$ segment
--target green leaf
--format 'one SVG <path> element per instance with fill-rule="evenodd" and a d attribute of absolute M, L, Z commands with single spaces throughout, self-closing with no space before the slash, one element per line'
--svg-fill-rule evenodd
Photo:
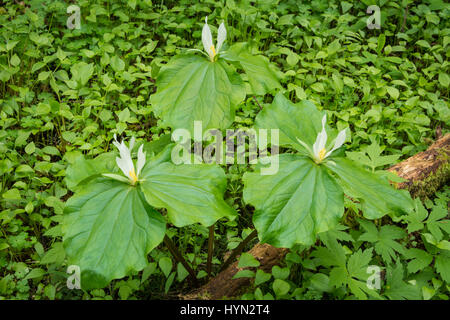
<path fill-rule="evenodd" d="M 346 152 L 347 157 L 354 161 L 367 166 L 373 171 L 378 167 L 382 167 L 389 164 L 393 164 L 401 155 L 392 155 L 382 156 L 381 154 L 384 148 L 380 147 L 377 141 L 371 138 L 371 144 L 363 149 L 362 147 L 362 152 Z"/>
<path fill-rule="evenodd" d="M 32 269 L 30 273 L 29 272 L 25 278 L 24 278 L 25 280 L 30 279 L 40 278 L 41 277 L 47 273 L 46 271 L 40 268 L 34 268 L 36 269 Z"/>
<path fill-rule="evenodd" d="M 322 130 L 322 126 L 321 122 L 325 112 L 319 112 L 313 103 L 309 101 L 302 101 L 298 104 L 294 104 L 287 99 L 283 94 L 278 93 L 269 107 L 265 107 L 258 115 L 255 120 L 255 128 L 260 129 L 279 129 L 279 142 L 281 146 L 289 146 L 294 148 L 299 151 L 305 151 L 304 147 L 298 142 L 297 138 L 301 140 L 308 145 L 312 146 L 317 138 L 317 134 Z"/>
<path fill-rule="evenodd" d="M 260 269 L 258 269 L 256 273 L 254 285 L 257 286 L 263 283 L 269 281 L 272 276 L 271 274 L 267 273 Z"/>
<path fill-rule="evenodd" d="M 364 216 L 369 219 L 377 219 L 387 214 L 394 216 L 413 211 L 414 204 L 407 190 L 397 190 L 390 185 L 388 181 L 378 176 L 367 171 L 356 163 L 344 158 L 333 158 L 334 163 L 329 162 L 325 164 L 329 169 L 337 175 L 340 182 L 344 187 L 349 196 L 360 201 Z"/>
<path fill-rule="evenodd" d="M 279 158 L 279 171 L 273 175 L 261 175 L 259 166 L 254 173 L 246 172 L 243 177 L 244 187 L 244 201 L 256 208 L 253 216 L 253 222 L 257 230 L 260 241 L 279 247 L 292 247 L 295 243 L 314 244 L 317 233 L 327 231 L 338 223 L 344 212 L 343 197 L 343 191 L 332 176 L 328 172 L 324 166 L 318 166 L 308 158 L 298 155 L 283 154 Z"/>
<path fill-rule="evenodd" d="M 133 271 L 139 271 L 147 266 L 147 254 L 162 241 L 165 234 L 165 221 L 160 214 L 147 205 L 138 187 L 106 178 L 97 178 L 85 185 L 69 199 L 66 205 L 63 223 L 64 244 L 69 260 L 69 264 L 78 265 L 81 270 L 81 285 L 83 289 L 103 287 L 113 279 L 121 278 Z"/>
<path fill-rule="evenodd" d="M 21 198 L 20 192 L 18 189 L 14 188 L 12 188 L 3 193 L 2 198 L 8 200 L 20 200 Z"/>
<path fill-rule="evenodd" d="M 156 263 L 154 262 L 152 262 L 144 269 L 142 274 L 141 283 L 143 283 L 155 272 L 156 268 Z"/>
<path fill-rule="evenodd" d="M 245 270 L 241 270 L 236 273 L 233 277 L 232 279 L 245 278 L 251 278 L 255 277 L 255 273 L 252 271 L 247 269 Z"/>
<path fill-rule="evenodd" d="M 114 71 L 119 72 L 119 71 L 123 71 L 125 67 L 125 62 L 117 56 L 113 56 L 111 59 L 111 67 L 112 67 Z"/>
<path fill-rule="evenodd" d="M 394 87 L 386 87 L 386 89 L 388 93 L 391 97 L 393 100 L 397 100 L 399 96 L 400 93 L 399 90 Z"/>
<path fill-rule="evenodd" d="M 97 177 L 103 173 L 114 173 L 118 172 L 118 168 L 115 162 L 116 154 L 112 152 L 106 153 L 100 155 L 94 159 L 86 159 L 81 155 L 76 158 L 75 159 L 72 164 L 70 164 L 66 171 L 66 176 L 65 180 L 68 188 L 73 191 L 76 191 L 77 187 L 83 186 L 83 182 L 87 182 L 91 179 Z"/>
<path fill-rule="evenodd" d="M 72 76 L 72 80 L 76 81 L 79 85 L 79 87 L 85 86 L 89 80 L 92 76 L 94 71 L 94 66 L 92 63 L 88 64 L 84 62 L 79 62 L 75 64 L 70 68 L 70 69 Z"/>
<path fill-rule="evenodd" d="M 280 279 L 284 280 L 288 278 L 290 273 L 290 269 L 286 267 L 284 268 L 282 268 L 278 266 L 273 266 L 272 269 L 272 275 L 273 275 L 275 279 Z"/>
<path fill-rule="evenodd" d="M 167 294 L 170 288 L 173 283 L 176 273 L 174 271 L 167 279 L 165 285 L 164 293 L 165 292 Z"/>
<path fill-rule="evenodd" d="M 251 94 L 259 95 L 263 95 L 267 93 L 273 92 L 277 89 L 281 89 L 281 86 L 279 82 L 279 78 L 277 74 L 278 70 L 276 70 L 274 66 L 272 66 L 267 58 L 261 55 L 252 55 L 249 51 L 247 43 L 237 43 L 221 54 L 224 59 L 231 62 L 238 62 L 248 77 L 248 80 L 252 90 Z"/>
<path fill-rule="evenodd" d="M 398 260 L 395 266 L 388 266 L 386 270 L 386 289 L 384 293 L 386 296 L 393 300 L 415 300 L 420 299 L 420 295 L 418 287 L 404 282 L 403 280 L 404 274 L 404 269 L 402 264 Z"/>
<path fill-rule="evenodd" d="M 436 270 L 441 276 L 444 281 L 448 284 L 450 284 L 450 253 L 444 251 L 436 257 L 436 258 L 435 264 Z"/>
<path fill-rule="evenodd" d="M 330 281 L 328 276 L 322 273 L 317 273 L 312 275 L 312 276 L 309 280 L 310 282 L 309 287 L 315 290 L 322 292 L 331 292 L 333 288 L 331 287 L 329 283 Z"/>
<path fill-rule="evenodd" d="M 272 287 L 276 296 L 278 297 L 286 295 L 289 292 L 290 288 L 290 284 L 283 280 L 279 279 L 275 279 L 272 285 Z"/>
<path fill-rule="evenodd" d="M 239 259 L 238 268 L 254 267 L 258 267 L 260 264 L 261 263 L 257 260 L 256 260 L 254 256 L 249 253 L 243 253 L 240 257 Z"/>
<path fill-rule="evenodd" d="M 381 227 L 379 232 L 375 224 L 369 221 L 359 220 L 360 223 L 367 232 L 359 237 L 358 241 L 367 241 L 375 244 L 375 251 L 382 256 L 382 258 L 386 263 L 390 263 L 396 256 L 395 252 L 404 253 L 403 247 L 397 242 L 395 240 L 404 238 L 406 234 L 402 229 L 392 225 L 386 225 Z"/>
<path fill-rule="evenodd" d="M 203 130 L 213 128 L 224 129 L 229 127 L 234 120 L 236 107 L 245 97 L 245 87 L 240 76 L 236 73 L 222 60 L 211 62 L 201 57 L 193 55 L 175 57 L 165 66 L 161 69 L 157 79 L 157 92 L 150 97 L 155 114 L 163 119 L 163 124 L 174 129 L 180 128 L 189 130 L 193 134 L 194 121 L 202 121 Z"/>
<path fill-rule="evenodd" d="M 181 263 L 178 263 L 177 266 L 177 281 L 182 282 L 189 274 L 188 272 L 185 268 Z"/>
<path fill-rule="evenodd" d="M 66 255 L 64 250 L 63 243 L 58 242 L 54 244 L 52 248 L 45 253 L 40 262 L 40 264 L 59 264 L 63 263 L 64 260 Z"/>
<path fill-rule="evenodd" d="M 414 198 L 414 210 L 410 212 L 402 218 L 407 221 L 408 224 L 407 229 L 409 233 L 412 233 L 416 231 L 420 230 L 424 228 L 424 225 L 423 221 L 427 218 L 428 214 L 428 212 L 423 205 L 420 199 L 416 198 L 415 200 Z"/>
<path fill-rule="evenodd" d="M 162 257 L 159 261 L 158 263 L 160 268 L 163 272 L 166 277 L 166 279 L 169 275 L 171 271 L 173 266 L 172 265 L 172 261 L 170 258 L 166 257 Z"/>
<path fill-rule="evenodd" d="M 210 226 L 218 220 L 225 217 L 229 219 L 234 219 L 236 212 L 224 201 L 223 196 L 226 189 L 226 177 L 224 172 L 220 167 L 213 165 L 188 165 L 190 164 L 175 165 L 170 162 L 162 162 L 157 164 L 147 163 L 140 175 L 143 180 L 141 187 L 147 201 L 151 205 L 157 208 L 166 208 L 169 221 L 179 228 L 188 225 L 196 223 L 200 223 L 205 226 Z"/>
<path fill-rule="evenodd" d="M 448 88 L 450 85 L 450 78 L 448 74 L 446 73 L 444 73 L 440 72 L 438 78 L 439 82 L 444 88 Z"/>
<path fill-rule="evenodd" d="M 432 261 L 433 260 L 433 256 L 425 251 L 415 248 L 409 248 L 405 253 L 405 257 L 412 260 L 407 264 L 407 269 L 409 273 L 415 273 L 423 269 L 429 265 Z"/>
<path fill-rule="evenodd" d="M 433 208 L 426 222 L 427 228 L 437 241 L 441 241 L 443 238 L 443 234 L 442 230 L 450 234 L 450 219 L 445 219 L 448 215 L 448 208 L 436 205 Z"/>
<path fill-rule="evenodd" d="M 384 46 L 386 42 L 386 35 L 383 33 L 381 33 L 378 38 L 377 49 L 377 54 L 380 55 Z"/>

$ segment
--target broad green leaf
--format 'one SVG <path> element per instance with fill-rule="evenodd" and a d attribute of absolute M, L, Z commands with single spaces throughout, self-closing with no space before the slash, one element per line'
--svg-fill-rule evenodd
<path fill-rule="evenodd" d="M 166 277 L 167 278 L 172 270 L 172 261 L 171 259 L 167 257 L 164 257 L 160 259 L 158 263 L 160 268 L 163 272 Z"/>
<path fill-rule="evenodd" d="M 254 284 L 256 285 L 254 286 L 259 286 L 258 285 L 268 281 L 271 277 L 272 275 L 263 271 L 264 270 L 258 269 L 256 272 L 255 280 Z"/>
<path fill-rule="evenodd" d="M 70 69 L 72 76 L 72 80 L 77 82 L 80 88 L 87 84 L 87 83 L 93 74 L 94 70 L 94 66 L 92 63 L 88 64 L 84 62 L 79 62 L 75 64 L 70 68 Z"/>
<path fill-rule="evenodd" d="M 245 270 L 241 270 L 236 273 L 233 277 L 232 279 L 245 278 L 251 278 L 255 277 L 255 272 L 247 269 Z"/>
<path fill-rule="evenodd" d="M 26 277 L 23 279 L 32 279 L 39 278 L 43 276 L 47 273 L 46 271 L 40 268 L 34 268 L 36 269 L 32 269 L 30 273 L 28 273 Z"/>
<path fill-rule="evenodd" d="M 78 265 L 81 271 L 81 285 L 83 289 L 104 287 L 113 279 L 121 278 L 133 271 L 139 271 L 146 267 L 147 263 L 146 255 L 161 242 L 165 234 L 165 221 L 163 217 L 146 203 L 143 196 L 138 188 L 115 180 L 104 178 L 99 178 L 91 181 L 71 197 L 66 204 L 65 213 L 63 224 L 64 244 L 69 260 L 69 264 Z"/>
<path fill-rule="evenodd" d="M 394 87 L 386 87 L 386 89 L 389 94 L 393 100 L 397 100 L 399 96 L 400 93 L 399 90 Z"/>
<path fill-rule="evenodd" d="M 252 94 L 261 95 L 272 92 L 277 89 L 281 89 L 281 86 L 279 82 L 279 78 L 277 74 L 277 70 L 272 66 L 267 58 L 261 55 L 252 55 L 248 49 L 247 43 L 237 43 L 221 54 L 224 59 L 231 62 L 238 62 L 246 74 L 247 74 L 249 83 L 252 89 Z"/>
<path fill-rule="evenodd" d="M 254 267 L 258 267 L 260 264 L 260 263 L 252 254 L 248 253 L 243 253 L 240 257 L 239 259 L 238 268 Z"/>
<path fill-rule="evenodd" d="M 275 279 L 280 279 L 284 280 L 288 278 L 290 273 L 290 269 L 286 267 L 284 268 L 279 267 L 279 266 L 276 265 L 272 267 L 272 275 L 273 275 Z"/>
<path fill-rule="evenodd" d="M 91 178 L 97 177 L 103 173 L 115 173 L 119 171 L 115 161 L 116 154 L 112 152 L 106 153 L 100 155 L 94 159 L 85 159 L 85 157 L 81 155 L 75 159 L 73 163 L 68 166 L 65 179 L 67 186 L 70 190 L 75 191 L 78 185 L 82 184 L 83 181 L 93 179 Z"/>
<path fill-rule="evenodd" d="M 176 165 L 170 162 L 163 162 L 156 164 L 148 163 L 144 168 L 141 174 L 143 180 L 141 187 L 147 201 L 151 205 L 157 208 L 166 208 L 169 221 L 179 228 L 190 224 L 199 223 L 205 226 L 210 226 L 219 219 L 226 217 L 230 219 L 234 219 L 236 212 L 224 201 L 223 197 L 226 187 L 226 175 L 220 167 L 213 165 L 190 165 L 188 164 Z"/>
<path fill-rule="evenodd" d="M 203 130 L 214 128 L 223 129 L 229 127 L 234 120 L 236 107 L 245 97 L 245 87 L 241 78 L 222 60 L 211 62 L 205 58 L 193 55 L 176 57 L 160 70 L 157 81 L 157 92 L 151 96 L 152 107 L 156 115 L 163 119 L 163 124 L 174 129 L 180 128 L 189 130 L 192 135 L 194 121 L 202 121 Z"/>
<path fill-rule="evenodd" d="M 111 67 L 112 67 L 114 71 L 119 72 L 119 71 L 123 71 L 125 67 L 125 63 L 122 59 L 117 56 L 113 56 L 111 59 Z"/>
<path fill-rule="evenodd" d="M 289 292 L 290 288 L 290 284 L 287 282 L 283 280 L 279 279 L 275 279 L 272 285 L 272 287 L 276 295 L 277 296 L 281 296 L 285 295 Z"/>
<path fill-rule="evenodd" d="M 404 213 L 411 212 L 414 208 L 414 204 L 409 194 L 406 190 L 397 190 L 390 185 L 389 182 L 376 175 L 369 172 L 354 162 L 344 158 L 334 158 L 333 162 L 329 162 L 325 164 L 328 168 L 338 176 L 338 179 L 345 188 L 346 192 L 350 193 L 348 195 L 361 203 L 364 216 L 369 219 L 376 219 L 388 214 L 395 216 Z"/>
<path fill-rule="evenodd" d="M 281 146 L 290 146 L 295 148 L 299 151 L 303 151 L 304 147 L 297 141 L 297 138 L 309 145 L 312 146 L 316 139 L 317 135 L 322 129 L 321 121 L 325 113 L 319 112 L 313 103 L 309 101 L 303 101 L 297 104 L 292 104 L 283 94 L 278 93 L 269 107 L 265 107 L 258 115 L 255 120 L 255 127 L 259 129 L 279 129 L 279 141 Z"/>
<path fill-rule="evenodd" d="M 308 244 L 314 243 L 317 233 L 326 231 L 336 225 L 343 214 L 344 209 L 343 202 L 343 192 L 335 180 L 328 172 L 324 166 L 318 166 L 308 158 L 298 155 L 283 154 L 279 158 L 279 172 L 273 175 L 261 175 L 258 168 L 254 173 L 249 172 L 245 173 L 243 178 L 244 186 L 244 201 L 255 206 L 253 221 L 261 241 L 279 247 L 290 247 L 297 243 Z"/>

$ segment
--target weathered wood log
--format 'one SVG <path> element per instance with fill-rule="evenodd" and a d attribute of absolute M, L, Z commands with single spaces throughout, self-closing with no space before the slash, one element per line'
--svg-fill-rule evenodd
<path fill-rule="evenodd" d="M 401 188 L 408 189 L 413 196 L 424 196 L 433 194 L 438 188 L 448 181 L 450 173 L 449 159 L 450 157 L 450 132 L 432 144 L 427 150 L 405 160 L 388 169 L 390 171 L 407 180 L 396 185 L 397 188 Z M 238 268 L 238 263 L 236 260 L 233 264 L 213 278 L 206 284 L 200 288 L 188 294 L 179 296 L 182 299 L 188 300 L 195 299 L 213 299 L 232 298 L 240 295 L 247 286 L 250 285 L 250 278 L 243 278 L 233 279 L 233 276 L 243 268 Z M 270 245 L 258 243 L 249 251 L 260 263 L 260 269 L 266 272 L 271 272 L 272 267 L 280 263 L 289 250 L 285 248 L 276 248 Z"/>
<path fill-rule="evenodd" d="M 234 297 L 240 294 L 242 290 L 250 284 L 250 278 L 242 278 L 232 279 L 237 272 L 244 269 L 238 267 L 238 262 L 236 261 L 223 271 L 213 278 L 206 284 L 199 289 L 185 295 L 180 296 L 181 299 L 189 300 L 194 299 L 210 299 L 214 300 L 221 299 L 225 297 Z M 288 249 L 282 248 L 276 248 L 268 244 L 257 243 L 249 252 L 260 262 L 260 269 L 270 273 L 273 266 L 279 263 L 284 257 L 288 251 Z"/>
<path fill-rule="evenodd" d="M 393 172 L 408 181 L 397 184 L 397 188 L 408 189 L 413 197 L 420 197 L 422 198 L 435 193 L 443 184 L 447 183 L 450 177 L 450 167 L 449 163 L 450 155 L 450 132 L 439 139 L 426 150 L 415 155 L 399 163 L 388 169 L 388 171 Z"/>

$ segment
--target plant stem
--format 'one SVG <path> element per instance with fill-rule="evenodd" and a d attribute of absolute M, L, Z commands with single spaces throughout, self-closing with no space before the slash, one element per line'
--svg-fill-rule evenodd
<path fill-rule="evenodd" d="M 213 253 L 214 249 L 214 232 L 215 224 L 214 224 L 209 227 L 208 252 L 207 265 L 207 269 L 208 277 L 210 277 L 211 276 L 212 262 Z"/>
<path fill-rule="evenodd" d="M 235 248 L 229 257 L 223 264 L 220 270 L 221 271 L 225 270 L 243 250 L 248 243 L 254 238 L 257 236 L 257 232 L 256 229 L 255 229 Z"/>
<path fill-rule="evenodd" d="M 170 238 L 166 235 L 165 236 L 163 240 L 165 244 L 168 248 L 173 257 L 184 266 L 184 267 L 188 272 L 192 281 L 195 285 L 198 285 L 198 280 L 194 271 L 189 265 L 187 262 L 178 250 Z"/>

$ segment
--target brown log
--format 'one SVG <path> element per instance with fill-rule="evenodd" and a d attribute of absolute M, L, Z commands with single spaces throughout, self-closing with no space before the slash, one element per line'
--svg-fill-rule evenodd
<path fill-rule="evenodd" d="M 426 150 L 415 155 L 399 163 L 388 169 L 388 171 L 393 172 L 408 181 L 397 184 L 397 188 L 408 189 L 413 197 L 419 197 L 423 198 L 434 193 L 443 185 L 448 182 L 450 175 L 450 168 L 449 164 L 450 154 L 450 133 L 448 133 L 439 139 Z"/>
<path fill-rule="evenodd" d="M 442 184 L 447 182 L 449 178 L 450 138 L 450 132 L 432 144 L 427 150 L 405 160 L 388 169 L 408 181 L 396 184 L 396 188 L 406 188 L 414 195 L 418 196 L 425 195 L 429 195 L 435 192 Z M 237 267 L 239 262 L 235 262 L 203 286 L 188 294 L 179 296 L 182 299 L 188 300 L 195 299 L 215 299 L 232 298 L 240 295 L 251 282 L 251 278 L 243 278 L 233 279 L 233 276 L 242 269 Z M 268 244 L 257 243 L 249 252 L 260 262 L 260 269 L 266 272 L 271 272 L 272 267 L 280 263 L 289 250 L 285 248 L 276 248 Z"/>
<path fill-rule="evenodd" d="M 241 293 L 241 291 L 250 285 L 250 278 L 242 278 L 232 279 L 235 274 L 244 268 L 238 268 L 238 262 L 236 261 L 199 289 L 185 295 L 180 296 L 181 299 L 189 300 L 196 299 L 210 299 L 215 300 L 227 297 L 235 297 Z M 249 252 L 260 262 L 260 269 L 270 273 L 273 266 L 279 263 L 284 257 L 288 251 L 288 249 L 274 247 L 268 244 L 257 243 Z"/>

